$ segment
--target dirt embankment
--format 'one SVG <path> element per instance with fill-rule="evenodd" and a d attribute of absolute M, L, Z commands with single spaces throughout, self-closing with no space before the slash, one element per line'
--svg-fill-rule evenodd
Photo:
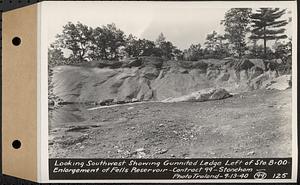
<path fill-rule="evenodd" d="M 125 105 L 96 109 L 84 109 L 85 120 L 57 125 L 50 130 L 49 137 L 49 150 L 50 156 L 59 158 L 68 157 L 101 158 L 161 158 L 217 157 L 290 157 L 292 152 L 291 143 L 291 125 L 291 88 L 283 91 L 273 90 L 258 90 L 237 94 L 230 98 L 216 101 L 163 103 L 156 102 Z"/>
<path fill-rule="evenodd" d="M 203 89 L 215 87 L 216 88 L 223 88 L 230 92 L 243 92 L 267 87 L 278 75 L 276 63 L 259 59 L 227 60 L 180 61 L 163 61 L 158 58 L 145 58 L 124 62 L 92 62 L 87 66 L 58 66 L 51 69 L 51 85 L 49 89 L 50 94 L 61 99 L 65 102 L 80 102 L 97 104 L 124 103 L 137 101 L 162 100 L 169 98 L 175 98 L 189 94 Z"/>
<path fill-rule="evenodd" d="M 50 94 L 64 102 L 80 102 L 93 104 L 94 108 L 86 107 L 74 107 L 70 106 L 68 110 L 60 108 L 52 110 L 49 119 L 51 123 L 49 127 L 49 151 L 50 157 L 121 158 L 204 157 L 287 157 L 291 156 L 291 75 L 279 75 L 276 64 L 257 59 L 249 60 L 237 60 L 175 61 L 168 61 L 164 62 L 158 59 L 133 60 L 126 63 L 115 62 L 109 63 L 93 63 L 89 66 L 58 66 L 51 69 Z M 97 104 L 104 105 L 117 103 L 122 105 L 97 108 Z M 217 101 L 194 102 L 194 100 L 202 100 L 202 89 L 205 95 L 204 99 Z M 223 88 L 228 91 L 210 91 L 209 88 Z M 133 104 L 123 104 L 129 102 L 140 102 Z M 192 100 L 184 103 L 180 100 Z"/>

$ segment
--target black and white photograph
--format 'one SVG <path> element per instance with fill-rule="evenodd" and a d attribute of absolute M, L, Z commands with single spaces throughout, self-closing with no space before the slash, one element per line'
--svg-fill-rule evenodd
<path fill-rule="evenodd" d="M 292 121 L 293 89 L 296 88 L 295 79 L 293 55 L 294 13 L 290 6 L 282 6 L 275 3 L 271 6 L 261 6 L 251 3 L 240 6 L 226 6 L 206 3 L 190 2 L 92 2 L 73 2 L 49 3 L 43 12 L 55 12 L 48 16 L 47 26 L 48 68 L 48 150 L 49 158 L 84 158 L 143 159 L 178 158 L 182 159 L 197 158 L 291 158 L 293 154 L 293 126 Z"/>

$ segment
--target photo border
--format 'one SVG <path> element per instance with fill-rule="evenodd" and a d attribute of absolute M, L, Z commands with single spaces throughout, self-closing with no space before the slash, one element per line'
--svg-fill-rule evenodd
<path fill-rule="evenodd" d="M 39 136 L 38 141 L 40 141 L 39 145 L 40 149 L 39 154 L 39 180 L 44 183 L 75 183 L 117 183 L 193 183 L 285 183 L 290 182 L 292 183 L 297 181 L 298 162 L 297 119 L 297 41 L 297 6 L 295 1 L 276 1 L 276 6 L 280 7 L 284 6 L 288 6 L 291 8 L 293 21 L 292 27 L 293 33 L 292 46 L 292 80 L 293 84 L 292 89 L 292 158 L 293 162 L 292 167 L 292 179 L 267 179 L 263 180 L 245 179 L 246 180 L 238 179 L 232 179 L 228 180 L 222 179 L 213 180 L 209 179 L 197 180 L 143 180 L 49 180 L 49 170 L 48 138 L 48 82 L 48 61 L 47 52 L 49 43 L 46 42 L 47 34 L 47 15 L 42 12 L 47 8 L 47 3 L 55 3 L 53 2 L 43 2 L 38 4 L 39 13 L 40 21 L 39 19 L 40 37 L 39 43 L 40 45 L 39 57 L 38 59 L 40 66 L 38 67 L 40 76 L 38 77 L 40 85 L 38 101 L 41 108 L 41 115 L 39 124 Z M 211 2 L 203 1 L 196 2 L 192 1 L 186 2 L 177 2 L 167 2 L 170 3 L 192 3 L 201 4 L 205 7 L 227 7 L 231 8 L 238 7 L 252 7 L 264 6 L 269 6 L 274 7 L 274 1 L 244 1 L 236 2 L 228 1 L 224 2 L 216 1 Z M 151 2 L 155 4 L 160 2 Z M 131 4 L 135 2 L 127 2 Z M 137 2 L 141 4 L 145 2 Z M 61 2 L 54 2 L 59 4 Z"/>

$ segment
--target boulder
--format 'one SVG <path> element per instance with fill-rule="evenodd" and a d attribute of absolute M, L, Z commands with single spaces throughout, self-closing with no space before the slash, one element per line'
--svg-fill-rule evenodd
<path fill-rule="evenodd" d="M 274 70 L 269 70 L 264 73 L 268 74 L 269 78 L 269 79 L 273 79 L 278 77 L 279 76 L 278 71 Z"/>
<path fill-rule="evenodd" d="M 217 69 L 208 68 L 207 71 L 206 76 L 209 80 L 216 79 L 220 73 L 221 72 Z"/>
<path fill-rule="evenodd" d="M 208 67 L 208 64 L 206 62 L 202 61 L 179 61 L 178 64 L 180 67 L 187 69 L 203 69 L 201 70 L 206 71 Z"/>
<path fill-rule="evenodd" d="M 160 73 L 157 69 L 157 68 L 151 66 L 147 66 L 143 68 L 140 71 L 140 76 L 145 78 L 151 80 L 155 79 L 159 74 Z"/>
<path fill-rule="evenodd" d="M 249 78 L 248 70 L 241 70 L 239 73 L 239 79 L 241 83 L 247 83 L 247 82 Z"/>
<path fill-rule="evenodd" d="M 230 74 L 225 72 L 226 73 L 222 73 L 218 76 L 217 81 L 223 82 L 224 81 L 228 81 L 230 77 Z"/>
<path fill-rule="evenodd" d="M 140 59 L 130 59 L 132 60 L 124 61 L 123 67 L 138 67 L 142 65 L 142 60 Z"/>
<path fill-rule="evenodd" d="M 193 64 L 193 68 L 197 69 L 201 69 L 202 71 L 206 71 L 208 67 L 208 64 L 203 61 L 194 61 Z"/>
<path fill-rule="evenodd" d="M 265 61 L 266 69 L 267 70 L 275 71 L 278 70 L 279 65 L 276 60 L 268 60 L 270 61 Z"/>
<path fill-rule="evenodd" d="M 187 69 L 181 68 L 180 67 L 179 72 L 185 74 L 189 73 Z"/>
<path fill-rule="evenodd" d="M 249 85 L 252 90 L 258 89 L 262 87 L 263 86 L 263 82 L 264 82 L 269 79 L 269 78 L 268 74 L 264 73 L 256 77 L 251 80 Z"/>
<path fill-rule="evenodd" d="M 266 68 L 265 63 L 263 59 L 249 59 L 249 61 L 253 63 L 255 66 L 256 67 L 263 69 L 261 70 L 266 70 Z"/>
<path fill-rule="evenodd" d="M 163 64 L 163 59 L 159 57 L 149 56 L 146 56 L 138 58 L 141 60 L 143 66 L 154 66 L 156 68 L 161 68 Z"/>
<path fill-rule="evenodd" d="M 239 71 L 251 69 L 254 65 L 255 66 L 250 60 L 246 59 L 242 59 L 238 61 L 234 61 L 233 60 L 234 64 L 233 66 L 235 70 Z"/>
<path fill-rule="evenodd" d="M 218 100 L 227 98 L 231 96 L 225 89 L 219 88 L 220 89 L 212 88 L 206 88 L 208 89 L 203 89 L 199 91 L 195 92 L 194 92 L 190 94 L 175 98 L 168 98 L 162 101 L 163 102 L 199 102 L 213 100 Z"/>
<path fill-rule="evenodd" d="M 138 102 L 140 101 L 136 98 L 134 98 L 130 101 L 134 103 L 134 102 Z"/>
<path fill-rule="evenodd" d="M 101 101 L 99 104 L 102 106 L 107 106 L 113 104 L 114 100 L 115 99 L 108 99 Z"/>
<path fill-rule="evenodd" d="M 218 100 L 227 98 L 232 96 L 231 94 L 224 89 L 220 88 L 221 89 L 216 89 L 210 97 L 209 99 L 212 100 Z"/>
<path fill-rule="evenodd" d="M 291 75 L 283 75 L 281 76 L 280 76 L 270 81 L 270 82 L 266 84 L 266 89 L 270 89 L 285 90 L 289 88 L 291 88 L 292 84 L 292 82 Z"/>
<path fill-rule="evenodd" d="M 260 75 L 263 74 L 264 70 L 262 68 L 255 66 L 251 68 L 249 78 L 251 79 L 255 78 Z"/>

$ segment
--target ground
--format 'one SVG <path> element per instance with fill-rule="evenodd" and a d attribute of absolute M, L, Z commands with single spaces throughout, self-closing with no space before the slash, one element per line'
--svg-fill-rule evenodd
<path fill-rule="evenodd" d="M 292 151 L 291 140 L 292 142 L 291 88 L 283 91 L 273 90 L 260 90 L 238 94 L 226 99 L 213 101 L 199 102 L 185 102 L 169 103 L 153 102 L 124 105 L 89 110 L 85 108 L 76 109 L 77 113 L 85 116 L 83 120 L 66 123 L 52 123 L 49 132 L 49 150 L 50 158 L 73 158 L 77 157 L 84 158 L 172 158 L 239 157 L 291 157 Z"/>

